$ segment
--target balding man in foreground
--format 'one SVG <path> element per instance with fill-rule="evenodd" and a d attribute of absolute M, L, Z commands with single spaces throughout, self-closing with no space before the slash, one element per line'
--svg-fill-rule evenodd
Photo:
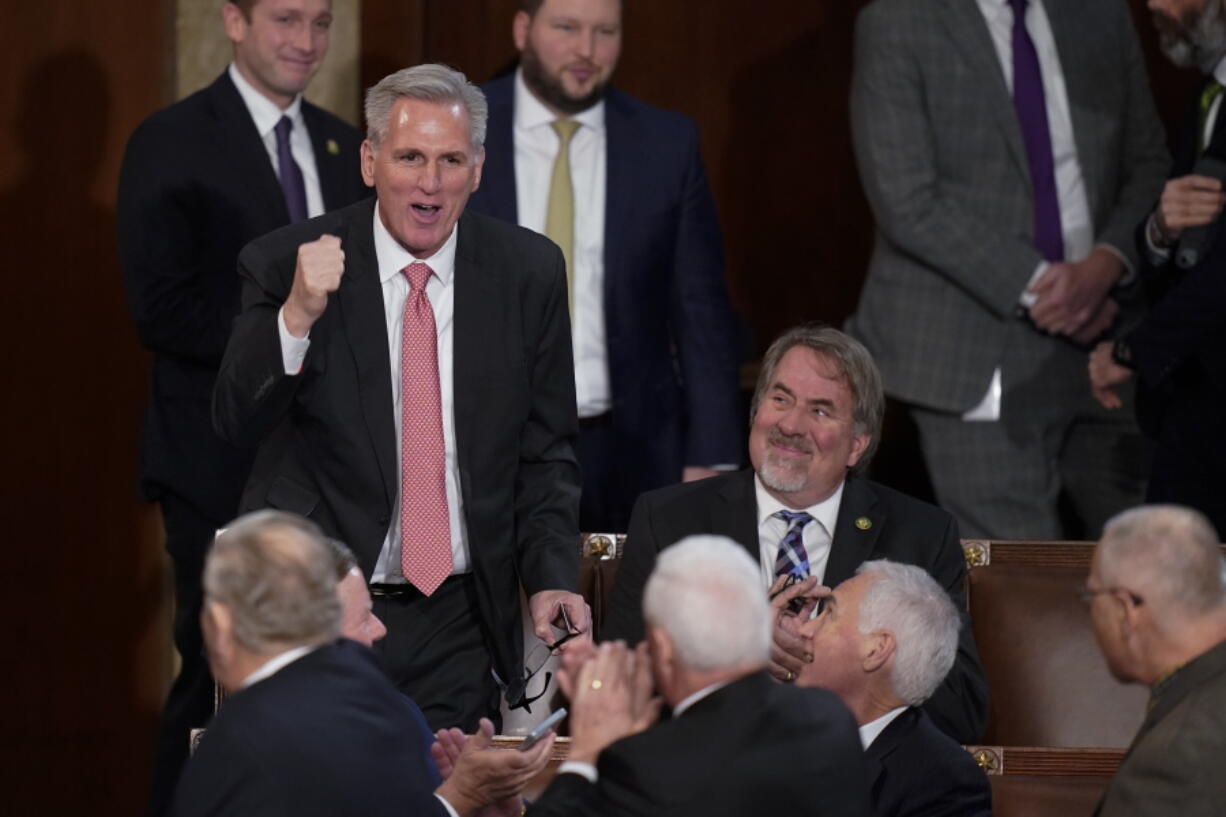
<path fill-rule="evenodd" d="M 415 815 L 446 817 L 468 815 L 491 802 L 519 791 L 547 762 L 551 738 L 523 754 L 487 749 L 492 726 L 486 721 L 481 734 L 468 742 L 450 778 L 437 789 L 423 776 L 422 743 L 409 737 L 417 727 L 403 699 L 379 668 L 368 648 L 348 639 L 338 639 L 342 607 L 337 592 L 336 563 L 316 525 L 282 512 L 264 511 L 239 519 L 218 537 L 205 563 L 202 625 L 211 671 L 230 695 L 185 770 L 175 797 L 173 813 L 180 816 L 292 814 L 301 817 L 361 814 L 367 817 Z"/>
<path fill-rule="evenodd" d="M 647 644 L 632 654 L 622 643 L 603 644 L 578 671 L 568 668 L 565 687 L 572 700 L 572 749 L 558 776 L 528 813 L 534 817 L 588 813 L 649 816 L 698 815 L 709 817 L 756 814 L 849 817 L 869 814 L 867 778 L 851 715 L 830 692 L 775 683 L 766 672 L 771 640 L 771 611 L 760 586 L 757 566 L 743 548 L 722 536 L 693 536 L 661 552 L 645 589 L 643 602 Z M 634 735 L 653 714 L 644 699 L 651 689 L 644 665 L 648 658 L 656 686 L 673 717 Z"/>
<path fill-rule="evenodd" d="M 1207 817 L 1221 814 L 1226 806 L 1226 776 L 1222 773 L 1226 756 L 1226 587 L 1218 534 L 1201 513 L 1177 506 L 1144 506 L 1120 514 L 1108 522 L 1095 553 L 1084 593 L 1090 606 L 1095 634 L 1112 674 L 1120 680 L 1151 686 L 1150 710 L 1096 812 L 1099 817 Z"/>
<path fill-rule="evenodd" d="M 991 817 L 991 794 L 988 779 L 972 758 L 958 743 L 938 729 L 920 706 L 934 693 L 953 665 L 958 645 L 960 615 L 946 592 L 920 567 L 882 559 L 863 563 L 854 576 L 841 583 L 824 602 L 822 612 L 798 627 L 802 637 L 809 640 L 814 660 L 802 669 L 796 685 L 825 687 L 838 694 L 856 718 L 869 767 L 874 816 L 879 817 Z M 781 615 L 787 615 L 786 602 L 805 591 L 802 583 L 775 597 L 773 604 Z"/>

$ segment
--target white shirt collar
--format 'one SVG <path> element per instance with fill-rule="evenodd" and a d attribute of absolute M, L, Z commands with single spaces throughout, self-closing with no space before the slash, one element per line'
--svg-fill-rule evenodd
<path fill-rule="evenodd" d="M 516 69 L 514 81 L 514 127 L 518 129 L 531 129 L 550 125 L 558 117 L 551 111 L 530 91 L 522 77 L 522 69 Z M 603 132 L 605 125 L 605 103 L 603 98 L 593 106 L 570 117 L 584 127 L 592 129 L 597 132 Z"/>
<path fill-rule="evenodd" d="M 754 478 L 758 516 L 757 520 L 759 528 L 779 510 L 803 510 L 822 524 L 828 536 L 832 539 L 839 511 L 845 480 L 841 482 L 830 496 L 815 505 L 801 509 L 793 509 L 783 504 L 767 491 L 760 478 L 755 474 Z"/>
<path fill-rule="evenodd" d="M 250 114 L 261 137 L 271 133 L 283 115 L 288 116 L 294 124 L 294 129 L 298 129 L 302 126 L 301 109 L 302 94 L 296 95 L 290 105 L 283 111 L 274 103 L 257 90 L 244 78 L 234 62 L 231 62 L 228 69 L 229 76 L 234 83 Z"/>
<path fill-rule="evenodd" d="M 731 681 L 721 681 L 703 688 L 691 694 L 678 703 L 673 709 L 673 717 L 678 717 L 695 704 L 716 691 L 728 685 Z"/>
<path fill-rule="evenodd" d="M 244 689 L 275 674 L 286 666 L 318 648 L 318 645 L 310 645 L 288 650 L 277 655 L 262 665 L 242 681 L 239 688 Z"/>
<path fill-rule="evenodd" d="M 429 265 L 434 274 L 443 285 L 450 284 L 454 271 L 459 221 L 455 226 L 447 240 L 441 248 L 427 259 L 417 259 L 393 237 L 382 222 L 377 200 L 373 215 L 373 236 L 380 279 L 383 284 L 403 271 L 406 266 L 419 260 Z"/>
<path fill-rule="evenodd" d="M 908 706 L 904 705 L 893 709 L 876 719 L 859 727 L 859 732 L 862 745 L 865 750 L 875 741 L 890 723 L 906 710 Z"/>

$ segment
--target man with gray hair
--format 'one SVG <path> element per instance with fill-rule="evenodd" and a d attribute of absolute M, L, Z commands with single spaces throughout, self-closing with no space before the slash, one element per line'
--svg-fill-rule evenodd
<path fill-rule="evenodd" d="M 859 476 L 880 440 L 884 397 L 876 365 L 864 346 L 841 331 L 818 323 L 790 328 L 773 343 L 764 356 L 752 405 L 748 452 L 754 468 L 646 493 L 636 503 L 612 597 L 610 617 L 602 637 L 637 641 L 644 636 L 639 609 L 644 583 L 661 549 L 691 534 L 708 533 L 728 536 L 743 546 L 759 566 L 761 591 L 780 581 L 812 578 L 813 584 L 835 585 L 852 575 L 859 563 L 878 557 L 917 565 L 928 571 L 964 611 L 966 569 L 956 522 L 949 513 Z M 925 707 L 937 725 L 961 743 L 978 741 L 986 720 L 987 689 L 968 622 L 964 618 L 956 666 Z M 813 657 L 788 618 L 776 627 L 770 672 L 781 681 L 793 681 Z"/>
<path fill-rule="evenodd" d="M 201 622 L 211 671 L 229 695 L 186 768 L 175 798 L 173 813 L 178 817 L 277 814 L 328 817 L 339 814 L 465 816 L 522 786 L 547 764 L 549 740 L 523 754 L 488 749 L 490 725 L 466 745 L 449 780 L 438 786 L 425 774 L 427 748 L 412 737 L 416 725 L 403 701 L 364 646 L 339 638 L 342 606 L 337 590 L 335 556 L 316 525 L 293 514 L 264 510 L 239 519 L 218 536 L 205 564 L 205 599 Z"/>
<path fill-rule="evenodd" d="M 1099 817 L 1173 816 L 1202 817 L 1221 814 L 1226 798 L 1226 776 L 1222 773 L 1226 750 L 1226 581 L 1218 534 L 1202 513 L 1178 506 L 1144 506 L 1124 512 L 1108 522 L 1095 552 L 1084 591 L 1097 640 L 1112 674 L 1121 681 L 1146 684 L 1152 689 L 1148 713 L 1096 812 Z"/>
<path fill-rule="evenodd" d="M 800 635 L 810 642 L 814 661 L 802 669 L 796 685 L 825 687 L 838 694 L 856 718 L 870 769 L 874 813 L 880 817 L 923 815 L 927 817 L 990 817 L 991 795 L 988 779 L 967 752 L 955 741 L 936 728 L 920 705 L 932 695 L 955 662 L 960 622 L 958 612 L 948 595 L 922 568 L 882 559 L 865 563 L 821 602 L 822 611 L 799 626 Z M 772 600 L 778 615 L 788 615 L 787 604 L 803 587 L 797 584 Z"/>
<path fill-rule="evenodd" d="M 756 562 L 737 544 L 721 536 L 691 536 L 661 553 L 643 594 L 647 641 L 634 655 L 621 644 L 604 644 L 582 668 L 568 667 L 564 676 L 572 707 L 572 749 L 556 780 L 528 813 L 533 817 L 593 813 L 651 817 L 669 815 L 820 815 L 854 817 L 868 814 L 868 782 L 852 719 L 833 693 L 774 683 L 765 671 L 771 644 L 771 609 L 761 589 Z M 651 688 L 643 672 L 638 685 L 628 680 L 649 657 L 656 686 L 673 717 L 642 731 L 643 687 Z"/>
<path fill-rule="evenodd" d="M 239 259 L 243 298 L 214 393 L 214 422 L 230 441 L 259 448 L 242 503 L 244 511 L 270 506 L 299 512 L 353 548 L 389 634 L 374 649 L 397 686 L 417 701 L 433 727 L 475 728 L 481 716 L 498 717 L 500 688 L 512 705 L 524 701 L 519 595 L 522 583 L 538 638 L 550 640 L 564 607 L 575 630 L 587 630 L 590 615 L 576 588 L 579 474 L 572 448 L 577 425 L 563 260 L 556 246 L 532 232 L 464 210 L 481 177 L 486 108 L 481 91 L 445 65 L 420 65 L 390 74 L 367 93 L 368 135 L 361 149 L 362 173 L 378 198 L 270 234 L 246 247 Z"/>

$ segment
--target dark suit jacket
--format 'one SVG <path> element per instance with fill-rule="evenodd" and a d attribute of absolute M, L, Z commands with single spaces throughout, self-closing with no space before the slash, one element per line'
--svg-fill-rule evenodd
<path fill-rule="evenodd" d="M 683 714 L 609 746 L 598 759 L 599 778 L 595 788 L 574 774 L 560 775 L 527 813 L 533 817 L 591 814 L 624 817 L 743 817 L 747 815 L 807 815 L 813 817 L 857 817 L 870 814 L 865 763 L 854 720 L 838 698 L 828 691 L 777 684 L 764 673 L 754 673 L 712 693 Z"/>
<path fill-rule="evenodd" d="M 1141 323 L 1125 336 L 1139 375 L 1138 418 L 1147 434 L 1158 440 L 1148 494 L 1149 501 L 1187 503 L 1208 514 L 1219 532 L 1226 532 L 1226 413 L 1221 409 L 1226 399 L 1226 238 L 1221 233 L 1222 219 L 1214 227 L 1216 237 L 1198 265 L 1183 271 L 1173 263 L 1145 268 L 1143 275 L 1152 307 Z M 1176 143 L 1173 179 L 1192 173 L 1198 156 L 1198 124 L 1200 89 Z M 1226 160 L 1226 118 L 1219 115 L 1206 154 Z M 1138 230 L 1138 242 L 1144 242 L 1144 221 Z"/>
<path fill-rule="evenodd" d="M 206 517 L 221 525 L 234 517 L 252 455 L 222 441 L 213 431 L 209 409 L 213 386 L 239 302 L 238 253 L 247 242 L 289 222 L 280 184 L 250 115 L 229 76 L 224 72 L 212 85 L 149 117 L 133 132 L 126 149 L 118 191 L 118 235 L 129 305 L 142 343 L 154 353 L 150 403 L 145 425 L 142 458 L 142 485 L 149 499 L 170 491 L 191 503 Z M 359 164 L 360 135 L 352 126 L 304 100 L 301 112 L 310 132 L 325 208 L 334 210 L 370 194 L 361 179 Z"/>
<path fill-rule="evenodd" d="M 1096 814 L 1100 817 L 1208 817 L 1221 814 L 1226 798 L 1226 776 L 1223 772 L 1223 760 L 1226 756 L 1226 640 L 1195 659 L 1155 687 L 1151 708 L 1108 788 Z"/>
<path fill-rule="evenodd" d="M 966 568 L 955 519 L 947 512 L 870 481 L 849 475 L 846 481 L 824 579 L 830 588 L 851 577 L 862 562 L 883 558 L 924 567 L 950 595 L 964 616 L 958 654 L 953 670 L 925 707 L 940 727 L 963 744 L 978 741 L 986 722 L 988 692 L 966 611 Z M 602 638 L 621 638 L 633 643 L 643 638 L 641 607 L 643 589 L 660 550 L 692 534 L 723 534 L 744 546 L 757 564 L 760 557 L 753 470 L 742 471 L 654 491 L 641 497 L 635 507 L 611 599 L 611 610 Z M 855 523 L 862 518 L 870 523 L 864 530 Z"/>
<path fill-rule="evenodd" d="M 241 505 L 243 511 L 272 506 L 309 517 L 353 549 L 367 577 L 372 574 L 399 490 L 392 385 L 385 318 L 372 229 L 375 200 L 367 201 L 270 234 L 245 248 L 238 262 L 243 284 L 242 306 L 219 375 L 213 411 L 218 430 L 227 440 L 260 447 Z M 571 347 L 562 255 L 555 245 L 533 232 L 468 212 L 458 221 L 453 328 L 454 418 L 463 507 L 480 611 L 498 674 L 505 680 L 520 678 L 521 633 L 518 594 L 520 582 L 528 594 L 550 588 L 575 589 L 578 574 L 577 521 L 579 475 L 572 448 L 577 429 Z M 276 316 L 292 285 L 298 246 L 325 233 L 341 237 L 346 270 L 340 287 L 311 331 L 311 345 L 300 375 L 284 374 Z M 512 681 L 507 694 L 516 701 L 523 681 Z"/>
<path fill-rule="evenodd" d="M 186 766 L 177 790 L 172 813 L 178 817 L 334 817 L 338 815 L 446 817 L 445 809 L 432 793 L 434 786 L 423 771 L 428 767 L 411 717 L 399 692 L 392 687 L 366 648 L 344 639 L 316 649 L 273 675 L 228 698 Z"/>
<path fill-rule="evenodd" d="M 988 778 L 969 754 L 958 743 L 935 727 L 923 710 L 912 707 L 907 709 L 891 722 L 865 751 L 872 781 L 873 817 L 991 817 L 991 791 Z"/>
<path fill-rule="evenodd" d="M 606 94 L 607 171 L 604 252 L 604 304 L 613 422 L 619 450 L 633 452 L 626 465 L 636 469 L 634 494 L 679 480 L 683 466 L 743 462 L 743 429 L 737 380 L 737 328 L 725 288 L 722 238 L 699 150 L 697 129 L 686 117 L 651 107 L 613 89 Z M 490 111 L 482 184 L 470 201 L 470 209 L 518 223 L 513 138 L 513 75 L 484 85 Z"/>

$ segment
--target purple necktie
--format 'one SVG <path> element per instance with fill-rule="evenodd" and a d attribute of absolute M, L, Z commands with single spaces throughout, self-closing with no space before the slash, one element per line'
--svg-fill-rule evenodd
<path fill-rule="evenodd" d="M 1047 261 L 1063 261 L 1064 250 L 1059 203 L 1056 189 L 1052 146 L 1040 65 L 1036 49 L 1025 27 L 1025 12 L 1028 0 L 1008 0 L 1013 10 L 1012 50 L 1013 58 L 1013 98 L 1028 159 L 1034 197 L 1034 244 Z"/>
<path fill-rule="evenodd" d="M 810 572 L 809 559 L 803 543 L 803 529 L 814 518 L 806 512 L 780 510 L 773 515 L 788 522 L 790 526 L 780 544 L 775 564 L 775 576 L 779 577 L 791 573 L 795 574 L 801 579 L 808 577 Z"/>
<path fill-rule="evenodd" d="M 290 144 L 290 132 L 294 124 L 287 116 L 283 116 L 275 127 L 279 176 L 291 223 L 306 220 L 308 216 L 303 174 L 292 154 Z"/>

